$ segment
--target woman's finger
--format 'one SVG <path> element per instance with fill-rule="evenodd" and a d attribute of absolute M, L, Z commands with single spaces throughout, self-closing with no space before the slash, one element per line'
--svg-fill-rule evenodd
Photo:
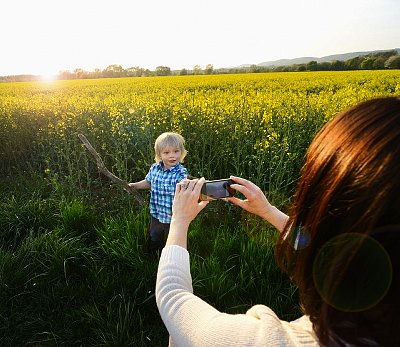
<path fill-rule="evenodd" d="M 240 184 L 231 184 L 230 187 L 246 196 L 250 193 L 248 188 Z"/>
<path fill-rule="evenodd" d="M 246 179 L 240 177 L 234 176 L 230 176 L 230 177 L 234 182 L 247 187 L 252 185 L 254 184 L 250 181 Z"/>
<path fill-rule="evenodd" d="M 187 179 L 184 179 L 180 181 L 177 185 L 178 188 L 179 186 L 179 191 L 184 191 L 188 189 L 189 187 L 189 183 L 190 185 L 191 180 Z"/>
<path fill-rule="evenodd" d="M 199 179 L 193 179 L 195 180 L 191 180 L 189 183 L 187 190 L 191 192 L 192 192 L 197 184 L 198 180 Z"/>
<path fill-rule="evenodd" d="M 197 180 L 196 181 L 195 185 L 193 191 L 194 189 L 194 192 L 200 196 L 201 189 L 205 181 L 205 178 L 203 177 Z"/>
<path fill-rule="evenodd" d="M 244 208 L 246 202 L 245 201 L 240 199 L 236 197 L 230 197 L 226 198 L 227 200 L 236 205 L 240 207 Z"/>

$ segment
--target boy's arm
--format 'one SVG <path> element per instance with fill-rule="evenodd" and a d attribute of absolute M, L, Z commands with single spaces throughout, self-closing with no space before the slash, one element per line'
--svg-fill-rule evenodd
<path fill-rule="evenodd" d="M 127 184 L 135 189 L 139 190 L 150 189 L 151 186 L 149 182 L 145 179 L 144 180 L 132 183 Z"/>

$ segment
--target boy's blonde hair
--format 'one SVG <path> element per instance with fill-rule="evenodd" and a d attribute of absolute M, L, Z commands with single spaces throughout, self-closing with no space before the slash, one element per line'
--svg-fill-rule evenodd
<path fill-rule="evenodd" d="M 165 132 L 158 136 L 158 137 L 155 142 L 154 148 L 155 152 L 155 161 L 158 162 L 161 160 L 161 153 L 164 148 L 169 147 L 175 147 L 180 149 L 182 154 L 181 155 L 180 162 L 184 162 L 183 161 L 187 154 L 187 152 L 184 146 L 185 144 L 185 140 L 180 134 L 172 132 Z"/>

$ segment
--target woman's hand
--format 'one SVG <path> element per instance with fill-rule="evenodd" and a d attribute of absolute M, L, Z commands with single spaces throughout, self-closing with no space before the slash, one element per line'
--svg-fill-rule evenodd
<path fill-rule="evenodd" d="M 232 176 L 230 177 L 236 184 L 231 184 L 231 188 L 232 188 L 241 193 L 247 198 L 244 201 L 236 197 L 231 197 L 226 199 L 239 206 L 245 210 L 266 219 L 268 212 L 272 207 L 264 194 L 259 187 L 250 181 L 239 177 Z"/>
<path fill-rule="evenodd" d="M 199 200 L 201 189 L 205 181 L 205 178 L 191 180 L 185 179 L 178 183 L 176 187 L 175 195 L 172 210 L 172 219 L 180 223 L 185 225 L 189 225 L 190 223 L 207 204 L 209 202 L 203 201 L 199 202 Z"/>
<path fill-rule="evenodd" d="M 289 217 L 272 205 L 270 203 L 259 187 L 250 181 L 239 177 L 232 176 L 230 177 L 235 183 L 230 187 L 244 195 L 247 199 L 243 200 L 236 197 L 226 198 L 231 202 L 249 212 L 258 215 L 272 224 L 280 231 L 282 231 L 287 222 Z"/>
<path fill-rule="evenodd" d="M 170 229 L 166 245 L 174 244 L 186 248 L 187 242 L 187 233 L 190 222 L 193 220 L 208 203 L 208 201 L 199 201 L 201 188 L 205 181 L 204 177 L 200 179 L 191 180 L 185 179 L 178 183 L 176 187 L 174 200 L 172 210 L 172 216 Z"/>

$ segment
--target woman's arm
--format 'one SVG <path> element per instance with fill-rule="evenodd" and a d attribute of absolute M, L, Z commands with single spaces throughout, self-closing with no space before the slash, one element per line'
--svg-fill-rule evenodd
<path fill-rule="evenodd" d="M 209 202 L 205 201 L 199 202 L 200 190 L 205 181 L 203 177 L 199 180 L 184 180 L 177 184 L 173 206 L 172 219 L 166 245 L 162 251 L 158 268 L 156 286 L 156 301 L 162 319 L 171 337 L 174 346 L 197 346 L 201 347 L 210 346 L 230 347 L 241 346 L 260 346 L 277 345 L 294 346 L 299 344 L 292 344 L 284 326 L 277 316 L 270 308 L 260 305 L 254 306 L 245 314 L 227 314 L 219 311 L 200 298 L 193 294 L 192 281 L 190 271 L 189 254 L 186 249 L 188 228 L 190 223 Z M 244 206 L 254 206 L 250 199 Z"/>
<path fill-rule="evenodd" d="M 178 183 L 176 187 L 172 211 L 172 215 L 170 229 L 166 243 L 166 245 L 177 245 L 187 249 L 187 232 L 190 223 L 197 215 L 208 203 L 208 201 L 203 201 L 199 202 L 201 188 L 206 179 L 202 178 L 200 179 L 191 180 L 185 179 Z"/>
<path fill-rule="evenodd" d="M 189 254 L 184 248 L 174 245 L 164 247 L 161 255 L 158 269 L 156 287 L 156 300 L 160 315 L 168 331 L 175 346 L 221 347 L 252 346 L 275 346 L 279 345 L 290 346 L 290 342 L 282 328 L 282 324 L 274 312 L 266 306 L 254 306 L 245 314 L 227 314 L 219 311 L 200 298 L 193 294 L 192 281 L 190 273 Z"/>
<path fill-rule="evenodd" d="M 249 212 L 258 215 L 267 221 L 275 227 L 281 232 L 282 232 L 289 218 L 286 214 L 281 211 L 274 206 L 270 204 L 266 197 L 259 187 L 250 181 L 236 176 L 229 177 L 237 184 L 232 184 L 231 187 L 244 195 L 247 199 L 243 200 L 236 197 L 227 198 L 228 200 Z"/>

